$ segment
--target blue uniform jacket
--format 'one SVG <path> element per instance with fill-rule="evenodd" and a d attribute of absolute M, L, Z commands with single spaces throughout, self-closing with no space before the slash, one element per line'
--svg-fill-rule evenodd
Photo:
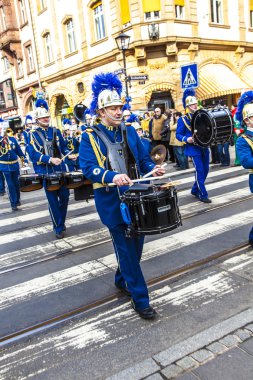
<path fill-rule="evenodd" d="M 69 150 L 70 151 L 74 151 L 70 154 L 77 154 L 79 153 L 79 149 L 80 143 L 77 139 L 78 138 L 67 136 L 69 137 L 64 138 L 65 146 L 65 148 Z M 75 161 L 68 159 L 68 156 L 65 160 L 65 164 L 69 166 L 69 170 L 72 170 L 72 168 L 79 165 L 79 156 Z"/>
<path fill-rule="evenodd" d="M 184 153 L 187 156 L 195 156 L 203 154 L 201 153 L 203 149 L 209 149 L 207 148 L 200 147 L 198 146 L 193 144 L 187 143 L 187 139 L 188 137 L 192 137 L 191 126 L 191 116 L 188 114 L 179 118 L 177 124 L 176 134 L 176 138 L 180 141 L 186 144 L 185 146 Z"/>
<path fill-rule="evenodd" d="M 17 141 L 14 137 L 4 137 L 0 136 L 0 171 L 4 172 L 15 171 L 19 171 L 19 168 L 18 157 L 23 158 L 25 161 L 25 156 L 20 147 Z"/>
<path fill-rule="evenodd" d="M 67 171 L 64 163 L 58 166 L 52 165 L 50 163 L 50 156 L 45 154 L 44 155 L 44 151 L 43 142 L 37 132 L 40 131 L 43 135 L 46 140 L 52 141 L 53 137 L 53 127 L 48 127 L 47 130 L 39 127 L 34 131 L 29 133 L 29 142 L 27 146 L 27 151 L 31 160 L 33 163 L 35 172 L 39 174 L 43 174 L 52 173 L 58 171 Z M 57 144 L 60 151 L 62 155 L 66 155 L 69 151 L 65 146 L 64 140 L 60 131 L 57 128 Z"/>
<path fill-rule="evenodd" d="M 236 145 L 236 150 L 237 154 L 242 166 L 246 169 L 250 169 L 253 170 L 253 141 L 250 143 L 252 144 L 251 146 L 243 136 L 247 136 L 245 134 L 240 136 L 237 140 Z M 253 173 L 250 172 L 249 177 L 249 186 L 252 193 L 253 193 Z M 250 136 L 253 140 L 253 132 L 247 131 L 246 130 L 246 134 Z"/>
<path fill-rule="evenodd" d="M 107 187 L 106 184 L 112 182 L 115 175 L 120 173 L 109 170 L 105 167 L 105 160 L 107 153 L 105 145 L 97 135 L 88 128 L 82 135 L 79 153 L 80 165 L 84 175 L 93 182 L 96 207 L 102 222 L 109 227 L 112 227 L 124 223 L 120 211 L 120 200 L 117 187 Z M 141 173 L 144 174 L 152 170 L 155 165 L 151 160 L 149 156 L 143 147 L 142 143 L 134 128 L 132 126 L 128 126 L 128 144 L 135 158 L 138 167 Z M 115 130 L 109 130 L 104 125 L 99 124 L 100 128 L 112 142 L 121 141 L 121 133 L 119 129 Z M 120 187 L 119 189 L 122 194 L 128 187 Z M 98 150 L 101 154 L 98 155 L 99 159 L 97 157 L 94 150 Z"/>

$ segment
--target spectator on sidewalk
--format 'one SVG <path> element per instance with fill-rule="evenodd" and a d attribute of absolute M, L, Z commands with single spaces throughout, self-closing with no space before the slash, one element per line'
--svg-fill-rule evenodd
<path fill-rule="evenodd" d="M 167 119 L 167 117 L 163 114 L 162 113 L 160 108 L 158 106 L 154 111 L 154 115 L 151 119 L 149 125 L 149 132 L 152 142 L 152 147 L 154 147 L 157 145 L 161 144 L 161 138 L 162 140 L 161 132 L 163 129 L 165 125 L 164 123 Z"/>
<path fill-rule="evenodd" d="M 225 141 L 227 142 L 220 143 L 217 145 L 218 149 L 219 158 L 220 164 L 221 162 L 220 166 L 230 166 L 230 156 L 229 149 L 230 143 L 229 141 Z"/>
<path fill-rule="evenodd" d="M 141 121 L 141 125 L 143 132 L 145 136 L 145 137 L 149 137 L 149 126 L 150 118 L 150 114 L 147 110 L 146 112 L 144 112 L 143 116 L 143 120 Z"/>
<path fill-rule="evenodd" d="M 174 112 L 172 121 L 170 127 L 170 144 L 173 148 L 175 157 L 178 163 L 178 168 L 177 166 L 176 170 L 184 170 L 189 168 L 188 158 L 184 153 L 184 146 L 185 144 L 179 141 L 176 137 L 176 132 L 178 119 L 182 116 L 182 112 Z"/>

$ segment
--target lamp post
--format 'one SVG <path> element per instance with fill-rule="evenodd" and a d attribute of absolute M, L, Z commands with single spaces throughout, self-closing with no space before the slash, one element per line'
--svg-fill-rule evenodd
<path fill-rule="evenodd" d="M 125 53 L 129 48 L 130 38 L 131 37 L 124 33 L 122 33 L 115 38 L 115 39 L 118 49 L 122 51 L 123 59 L 124 72 L 125 76 L 125 81 L 126 97 L 130 96 L 129 95 L 128 90 L 128 80 L 126 66 L 126 53 Z"/>

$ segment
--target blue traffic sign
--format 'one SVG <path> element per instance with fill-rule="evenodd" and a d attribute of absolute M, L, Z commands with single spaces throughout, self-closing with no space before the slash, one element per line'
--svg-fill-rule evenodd
<path fill-rule="evenodd" d="M 199 86 L 198 75 L 198 66 L 195 62 L 194 64 L 192 64 L 181 66 L 181 87 L 182 89 L 198 87 Z"/>

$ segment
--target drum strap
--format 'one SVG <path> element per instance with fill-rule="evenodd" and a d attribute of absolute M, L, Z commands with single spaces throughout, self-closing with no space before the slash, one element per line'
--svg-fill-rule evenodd
<path fill-rule="evenodd" d="M 245 135 L 241 135 L 241 137 L 243 137 L 250 146 L 253 151 L 253 142 L 250 137 Z"/>
<path fill-rule="evenodd" d="M 191 132 L 191 129 L 187 122 L 186 123 L 185 117 L 186 116 L 182 117 L 182 119 L 184 123 L 186 128 Z"/>

